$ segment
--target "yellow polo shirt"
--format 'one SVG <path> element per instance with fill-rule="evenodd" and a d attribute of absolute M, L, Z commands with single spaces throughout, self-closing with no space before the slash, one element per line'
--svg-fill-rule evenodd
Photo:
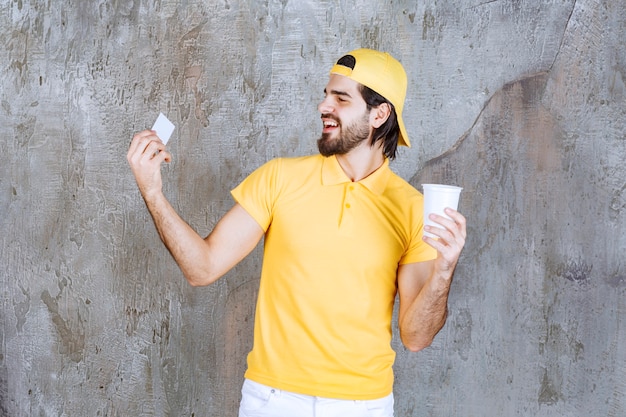
<path fill-rule="evenodd" d="M 246 378 L 280 389 L 315 396 L 345 399 L 375 399 L 391 394 L 395 354 L 390 344 L 392 336 L 391 323 L 396 290 L 397 265 L 434 259 L 437 252 L 421 240 L 423 221 L 423 197 L 417 190 L 390 170 L 388 160 L 375 172 L 361 181 L 353 182 L 345 175 L 336 158 L 316 156 L 273 160 L 260 167 L 232 191 L 233 198 L 265 229 L 264 258 L 255 318 L 254 345 L 249 355 Z"/>

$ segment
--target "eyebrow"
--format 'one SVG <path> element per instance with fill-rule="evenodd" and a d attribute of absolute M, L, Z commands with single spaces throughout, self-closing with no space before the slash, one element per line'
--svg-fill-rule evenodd
<path fill-rule="evenodd" d="M 340 96 L 349 97 L 347 98 L 352 98 L 352 96 L 348 93 L 344 91 L 338 90 L 330 90 L 330 94 Z M 328 94 L 328 92 L 325 88 L 323 93 Z"/>

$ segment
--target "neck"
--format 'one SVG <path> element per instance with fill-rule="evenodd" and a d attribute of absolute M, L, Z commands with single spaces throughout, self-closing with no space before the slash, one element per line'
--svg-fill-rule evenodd
<path fill-rule="evenodd" d="M 345 174 L 354 182 L 359 181 L 367 177 L 377 170 L 383 164 L 385 159 L 380 145 L 372 147 L 366 140 L 363 143 L 345 154 L 336 156 L 339 163 Z"/>

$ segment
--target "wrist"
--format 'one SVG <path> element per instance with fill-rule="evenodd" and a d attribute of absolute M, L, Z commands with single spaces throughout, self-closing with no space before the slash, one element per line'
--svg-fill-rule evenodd
<path fill-rule="evenodd" d="M 154 190 L 142 190 L 141 194 L 147 206 L 150 207 L 158 204 L 160 200 L 161 200 L 165 198 L 163 193 L 161 189 L 156 189 Z"/>
<path fill-rule="evenodd" d="M 446 292 L 449 291 L 450 286 L 452 281 L 453 271 L 442 271 L 436 268 L 432 272 L 431 280 L 431 284 L 440 291 Z"/>

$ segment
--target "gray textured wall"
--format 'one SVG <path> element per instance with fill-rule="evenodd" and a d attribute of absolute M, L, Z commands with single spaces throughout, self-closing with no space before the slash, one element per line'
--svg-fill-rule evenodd
<path fill-rule="evenodd" d="M 430 348 L 416 354 L 405 351 L 395 339 L 397 416 L 626 416 L 626 214 L 626 84 L 626 7 L 623 1 L 563 0 L 460 0 L 456 2 L 371 0 L 78 1 L 4 0 L 0 2 L 0 263 L 0 416 L 235 416 L 250 334 L 261 257 L 259 249 L 211 288 L 190 288 L 158 239 L 126 163 L 125 154 L 133 132 L 150 126 L 160 110 L 178 125 L 170 146 L 175 160 L 164 169 L 165 191 L 182 216 L 204 235 L 232 203 L 228 191 L 257 166 L 273 157 L 313 153 L 320 125 L 316 111 L 331 63 L 342 53 L 361 45 L 390 51 L 406 65 L 410 80 L 406 117 L 414 148 L 402 152 L 392 167 L 417 187 L 425 181 L 453 182 L 465 187 L 460 208 L 468 217 L 470 235 L 453 284 L 449 321 Z"/>

